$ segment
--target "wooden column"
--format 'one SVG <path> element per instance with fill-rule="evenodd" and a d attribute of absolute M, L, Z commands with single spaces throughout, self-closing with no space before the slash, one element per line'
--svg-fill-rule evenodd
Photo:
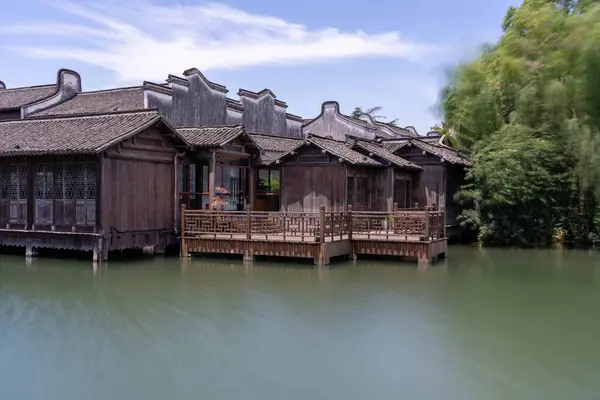
<path fill-rule="evenodd" d="M 352 240 L 353 222 L 353 216 L 352 209 L 352 205 L 348 205 L 348 211 L 347 215 L 348 221 L 348 227 L 349 231 L 348 236 L 349 240 Z"/>
<path fill-rule="evenodd" d="M 179 156 L 176 152 L 173 162 L 174 168 L 174 177 L 173 200 L 173 208 L 174 218 L 173 223 L 174 231 L 177 232 L 179 227 L 177 223 L 179 206 L 178 201 L 179 203 Z"/>
<path fill-rule="evenodd" d="M 354 244 L 352 237 L 353 229 L 353 218 L 352 205 L 348 205 L 348 226 L 349 230 L 348 237 L 350 246 L 350 250 L 349 259 L 353 261 L 357 261 L 357 257 Z"/>
<path fill-rule="evenodd" d="M 187 258 L 189 256 L 188 251 L 185 234 L 185 219 L 186 205 L 182 203 L 181 208 L 181 257 Z"/>
<path fill-rule="evenodd" d="M 425 214 L 425 234 L 424 232 L 425 240 L 428 241 L 429 241 L 430 235 L 430 207 L 426 207 Z"/>
<path fill-rule="evenodd" d="M 251 237 L 251 232 L 252 226 L 251 215 L 252 205 L 248 203 L 246 211 L 247 212 L 246 229 L 246 238 L 248 242 L 242 245 L 246 246 L 243 252 L 243 262 L 252 262 L 254 259 L 253 245 L 251 241 L 250 243 Z"/>
<path fill-rule="evenodd" d="M 103 162 L 104 158 L 102 153 L 98 158 L 97 162 L 96 179 L 96 184 L 95 215 L 96 222 L 95 227 L 95 232 L 103 232 L 102 219 L 102 207 L 103 189 L 102 180 Z M 54 169 L 57 165 L 61 168 L 64 168 L 63 164 L 57 164 L 55 164 Z M 53 206 L 53 212 L 55 215 L 55 210 Z M 53 215 L 53 219 L 55 218 Z"/>
<path fill-rule="evenodd" d="M 248 204 L 247 207 L 247 215 L 246 232 L 246 239 L 250 240 L 251 238 L 251 231 L 252 227 L 251 220 L 251 211 L 252 207 L 251 204 Z"/>
<path fill-rule="evenodd" d="M 25 230 L 30 229 L 34 229 L 35 192 L 35 184 L 34 167 L 32 159 L 28 156 L 26 165 L 27 171 L 27 192 L 26 211 Z M 17 169 L 17 182 L 19 182 L 19 169 Z"/>
<path fill-rule="evenodd" d="M 393 167 L 389 167 L 388 174 L 389 175 L 388 180 L 389 180 L 388 185 L 388 190 L 389 190 L 387 198 L 387 210 L 388 212 L 392 210 L 393 203 L 394 199 L 395 187 L 394 188 L 395 182 L 395 172 Z"/>
<path fill-rule="evenodd" d="M 325 205 L 320 205 L 319 223 L 320 241 L 319 245 L 318 258 L 316 264 L 320 267 L 325 266 L 329 261 L 326 255 L 325 231 Z"/>
<path fill-rule="evenodd" d="M 215 177 L 216 171 L 216 150 L 213 149 L 211 159 L 209 165 L 209 208 L 211 207 L 213 199 L 214 199 L 215 195 L 215 191 L 216 175 Z"/>
<path fill-rule="evenodd" d="M 249 185 L 248 202 L 248 206 L 251 204 L 256 204 L 255 194 L 256 180 L 256 171 L 254 167 L 250 166 L 248 174 Z"/>

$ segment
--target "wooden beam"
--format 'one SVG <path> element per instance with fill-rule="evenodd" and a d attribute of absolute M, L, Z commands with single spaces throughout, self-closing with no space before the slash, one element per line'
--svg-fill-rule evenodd
<path fill-rule="evenodd" d="M 142 161 L 154 163 L 167 164 L 172 164 L 172 158 L 170 157 L 158 158 L 160 157 L 151 157 L 137 156 L 121 154 L 108 154 L 107 152 L 107 156 L 112 159 L 115 159 L 131 161 Z"/>

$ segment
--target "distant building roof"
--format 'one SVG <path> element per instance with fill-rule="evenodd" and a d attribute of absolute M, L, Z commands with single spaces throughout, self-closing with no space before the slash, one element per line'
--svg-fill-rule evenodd
<path fill-rule="evenodd" d="M 185 127 L 177 128 L 177 132 L 185 138 L 188 143 L 194 146 L 207 148 L 216 147 L 220 147 L 230 142 L 245 133 L 244 126 L 240 124 L 238 125 L 210 126 L 208 127 Z"/>
<path fill-rule="evenodd" d="M 68 115 L 73 114 L 96 114 L 109 113 L 123 111 L 134 111 L 144 109 L 144 93 L 142 85 L 137 87 L 119 88 L 78 93 L 71 99 L 57 105 L 34 114 L 34 116 Z"/>
<path fill-rule="evenodd" d="M 257 144 L 261 151 L 268 152 L 273 152 L 284 153 L 294 149 L 305 140 L 299 139 L 275 136 L 261 134 L 257 134 L 251 133 L 250 136 L 255 142 Z"/>
<path fill-rule="evenodd" d="M 442 158 L 452 164 L 462 165 L 466 166 L 471 165 L 471 161 L 466 155 L 462 154 L 457 150 L 445 145 L 441 143 L 441 137 L 420 137 L 418 138 L 414 138 L 390 141 L 383 143 L 383 147 L 393 153 L 402 148 L 410 144 L 415 146 L 424 151 Z"/>
<path fill-rule="evenodd" d="M 373 142 L 369 141 L 361 140 L 357 140 L 353 143 L 355 147 L 359 147 L 377 156 L 386 160 L 399 167 L 404 168 L 416 170 L 422 170 L 422 168 L 416 164 L 398 156 L 394 154 L 382 146 Z"/>
<path fill-rule="evenodd" d="M 297 146 L 276 158 L 272 159 L 269 163 L 270 164 L 287 156 L 292 152 L 295 151 L 305 145 L 312 144 L 333 155 L 343 159 L 345 161 L 355 165 L 376 166 L 382 166 L 382 164 L 371 158 L 353 150 L 343 142 L 338 141 L 313 135 L 309 135 L 308 138 L 303 141 L 299 142 Z"/>
<path fill-rule="evenodd" d="M 0 110 L 19 108 L 23 106 L 40 100 L 50 96 L 56 92 L 57 86 L 53 84 L 54 85 L 47 85 L 27 87 L 3 89 L 0 89 Z"/>
<path fill-rule="evenodd" d="M 49 118 L 31 118 L 12 121 L 0 122 L 0 156 L 21 155 L 56 154 L 96 154 L 134 135 L 155 124 L 160 123 L 183 144 L 185 140 L 178 136 L 161 118 L 159 113 L 154 110 L 136 112 L 55 117 Z"/>

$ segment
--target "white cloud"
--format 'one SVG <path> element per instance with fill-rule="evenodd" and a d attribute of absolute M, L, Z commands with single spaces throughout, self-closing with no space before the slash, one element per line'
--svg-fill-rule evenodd
<path fill-rule="evenodd" d="M 40 43 L 17 45 L 12 49 L 31 57 L 79 61 L 111 70 L 121 81 L 136 81 L 141 78 L 160 79 L 171 73 L 176 73 L 191 67 L 207 70 L 278 64 L 300 64 L 348 58 L 383 57 L 401 58 L 416 61 L 432 50 L 430 46 L 406 40 L 396 31 L 370 34 L 361 31 L 343 32 L 335 28 L 313 29 L 275 17 L 255 14 L 221 4 L 207 3 L 193 6 L 173 5 L 164 6 L 137 1 L 122 0 L 119 4 L 100 3 L 89 5 L 62 2 L 54 4 L 68 21 L 36 21 L 0 28 L 0 32 L 37 39 L 50 37 L 56 40 L 52 46 Z"/>

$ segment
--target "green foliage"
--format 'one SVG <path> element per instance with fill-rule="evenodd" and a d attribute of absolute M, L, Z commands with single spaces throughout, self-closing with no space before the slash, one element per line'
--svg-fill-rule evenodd
<path fill-rule="evenodd" d="M 559 237 L 576 242 L 596 242 L 600 236 L 600 103 L 600 0 L 525 0 L 521 7 L 509 9 L 502 23 L 504 34 L 496 45 L 487 47 L 477 59 L 456 69 L 440 95 L 445 118 L 444 131 L 452 132 L 455 146 L 471 151 L 474 163 L 468 172 L 468 183 L 456 196 L 463 209 L 461 220 L 462 226 L 477 230 L 481 241 L 487 244 L 529 246 L 548 244 Z"/>

